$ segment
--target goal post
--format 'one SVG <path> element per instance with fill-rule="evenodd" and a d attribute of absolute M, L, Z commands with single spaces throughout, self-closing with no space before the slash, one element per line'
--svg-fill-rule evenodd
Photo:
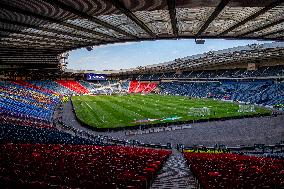
<path fill-rule="evenodd" d="M 192 107 L 191 109 L 190 107 L 188 114 L 192 116 L 199 116 L 203 117 L 205 116 L 209 116 L 211 112 L 210 110 L 211 109 L 207 107 L 197 108 Z"/>
<path fill-rule="evenodd" d="M 238 112 L 240 113 L 255 112 L 256 110 L 255 109 L 255 105 L 249 104 L 240 104 L 239 107 Z"/>

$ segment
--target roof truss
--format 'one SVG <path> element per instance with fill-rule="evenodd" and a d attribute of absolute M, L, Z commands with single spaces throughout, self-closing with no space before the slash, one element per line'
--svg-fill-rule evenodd
<path fill-rule="evenodd" d="M 231 27 L 219 34 L 219 36 L 224 35 L 228 33 L 250 21 L 254 19 L 268 11 L 273 8 L 281 4 L 282 2 L 283 4 L 283 0 L 276 0 L 274 1 L 268 5 L 257 12 L 248 17 L 240 22 Z"/>
<path fill-rule="evenodd" d="M 64 10 L 70 12 L 75 15 L 79 16 L 79 17 L 87 19 L 92 22 L 96 23 L 103 26 L 104 27 L 125 35 L 131 38 L 137 38 L 137 37 L 129 33 L 128 33 L 121 29 L 99 19 L 95 17 L 91 16 L 86 13 L 80 11 L 60 1 L 56 0 L 51 0 L 53 1 L 47 0 L 43 0 L 46 2 L 55 6 L 59 7 Z"/>
<path fill-rule="evenodd" d="M 271 27 L 284 22 L 284 18 L 273 22 L 260 27 L 253 30 L 251 30 L 240 35 L 239 36 L 239 37 L 248 35 L 249 34 L 259 31 L 260 31 L 267 28 Z"/>
<path fill-rule="evenodd" d="M 214 11 L 202 26 L 198 32 L 197 31 L 196 37 L 197 37 L 203 33 L 207 28 L 210 24 L 219 14 L 229 2 L 231 0 L 222 0 L 215 9 Z"/>
<path fill-rule="evenodd" d="M 25 23 L 22 23 L 18 21 L 14 21 L 8 20 L 1 18 L 0 17 L 0 22 L 3 23 L 10 24 L 22 27 L 35 29 L 49 32 L 60 35 L 64 35 L 76 38 L 88 40 L 92 40 L 91 41 L 95 40 L 102 41 L 99 38 L 91 36 L 92 37 L 88 37 L 84 35 L 77 33 L 75 33 L 64 31 L 48 28 L 40 26 L 37 26 Z M 17 33 L 17 31 L 15 31 L 13 32 Z"/>
<path fill-rule="evenodd" d="M 178 35 L 177 21 L 176 16 L 176 0 L 167 0 L 167 2 L 169 13 L 170 15 L 172 28 L 174 36 L 177 37 Z"/>
<path fill-rule="evenodd" d="M 11 5 L 3 4 L 5 5 L 1 5 L 1 8 L 14 12 L 16 12 L 25 15 L 33 17 L 41 20 L 44 21 L 51 23 L 55 23 L 72 28 L 76 30 L 83 31 L 81 32 L 91 33 L 91 34 L 100 36 L 104 38 L 111 38 L 115 39 L 115 37 L 111 36 L 85 28 L 79 26 L 64 22 L 61 20 L 54 18 L 49 17 L 42 15 L 37 14 L 32 12 L 15 7 L 9 6 Z"/>
<path fill-rule="evenodd" d="M 239 39 L 284 40 L 284 17 L 280 15 L 284 13 L 283 0 L 261 0 L 265 5 L 258 3 L 261 1 L 227 0 L 214 0 L 201 3 L 197 1 L 171 0 L 157 0 L 153 1 L 147 0 L 0 0 L 0 58 L 3 57 L 13 59 L 13 56 L 21 57 L 24 62 L 29 54 L 35 57 L 39 54 L 53 54 L 57 56 L 61 53 L 71 50 L 88 46 L 135 41 L 165 39 L 177 39 L 182 38 L 187 39 L 206 38 Z M 246 25 L 253 25 L 250 29 Z M 245 27 L 245 31 L 240 30 Z M 50 62 L 55 61 L 50 58 Z"/>
<path fill-rule="evenodd" d="M 146 25 L 140 20 L 129 10 L 125 7 L 123 3 L 117 0 L 106 0 L 109 2 L 113 5 L 119 10 L 123 13 L 134 22 L 147 33 L 152 37 L 155 38 L 157 37 L 156 34 L 155 34 L 151 31 L 147 25 Z"/>

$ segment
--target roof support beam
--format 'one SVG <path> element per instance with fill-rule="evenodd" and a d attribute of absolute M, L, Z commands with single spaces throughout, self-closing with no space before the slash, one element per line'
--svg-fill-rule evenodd
<path fill-rule="evenodd" d="M 49 1 L 45 0 L 44 1 L 50 4 L 60 8 L 65 11 L 67 11 L 82 18 L 87 19 L 92 22 L 96 23 L 103 26 L 104 27 L 108 29 L 110 29 L 117 32 L 122 34 L 131 38 L 137 38 L 137 36 L 130 34 L 123 30 L 108 23 L 90 15 L 74 8 L 73 7 L 66 4 L 60 1 L 56 0 L 51 0 L 53 1 L 47 0 Z"/>
<path fill-rule="evenodd" d="M 33 64 L 35 66 L 34 63 L 35 64 L 40 64 L 44 65 L 46 64 L 51 65 L 49 64 L 54 65 L 59 63 L 59 61 L 55 59 L 45 58 L 47 59 L 31 59 L 27 60 L 23 58 L 18 58 L 20 59 L 10 60 L 4 59 L 0 59 L 2 65 L 5 64 L 5 65 L 14 64 L 12 65 L 17 64 L 21 64 L 19 65 L 26 64 Z M 37 67 L 35 67 L 33 67 L 35 68 Z"/>
<path fill-rule="evenodd" d="M 231 0 L 222 0 L 215 9 L 214 11 L 207 20 L 202 26 L 195 36 L 197 37 L 201 35 L 208 27 L 210 24 L 220 13 L 229 2 Z"/>
<path fill-rule="evenodd" d="M 37 42 L 27 41 L 29 40 L 23 41 L 21 41 L 19 40 L 15 42 L 16 41 L 4 40 L 0 40 L 0 45 L 3 47 L 18 48 L 34 48 L 45 49 L 52 48 L 58 50 L 64 50 L 64 49 L 69 47 L 67 46 L 63 47 L 62 46 L 50 45 Z M 72 47 L 70 44 L 69 46 Z"/>
<path fill-rule="evenodd" d="M 64 39 L 66 38 L 62 38 L 55 36 L 51 36 L 42 34 L 32 33 L 27 32 L 23 31 L 16 30 L 4 29 L 0 28 L 0 31 L 6 32 L 14 34 L 20 34 L 26 36 L 42 38 L 44 39 L 40 39 L 40 41 L 47 42 L 55 42 L 60 44 L 58 45 L 67 44 L 86 44 L 82 41 L 73 40 L 71 41 Z M 26 39 L 29 40 L 33 40 L 30 38 L 26 38 L 22 36 L 17 36 L 17 39 L 22 39 L 22 40 Z M 7 35 L 0 35 L 0 41 L 1 39 L 2 38 L 8 38 L 11 36 Z M 33 39 L 36 40 L 38 39 Z"/>
<path fill-rule="evenodd" d="M 281 33 L 283 33 L 284 31 L 284 29 L 280 29 L 282 30 L 279 30 L 272 32 L 267 33 L 259 36 L 259 37 L 263 37 L 276 34 Z"/>
<path fill-rule="evenodd" d="M 59 47 L 67 48 L 71 46 L 74 46 L 74 43 L 67 42 L 61 41 L 56 41 L 48 39 L 47 40 L 45 39 L 41 39 L 39 40 L 31 38 L 26 38 L 22 36 L 17 36 L 16 38 L 20 40 L 22 41 L 20 42 L 24 41 L 28 43 L 32 43 L 31 47 L 32 46 L 34 45 L 32 44 L 42 44 L 42 46 L 45 46 L 45 44 L 49 44 L 51 43 Z M 7 36 L 3 37 L 2 38 L 0 34 L 1 39 L 0 37 L 0 42 L 10 41 L 14 41 L 12 37 Z"/>
<path fill-rule="evenodd" d="M 51 55 L 58 54 L 58 52 L 54 50 L 37 49 L 33 49 L 31 48 L 27 49 L 23 48 L 17 48 L 5 47 L 1 47 L 0 45 L 0 55 L 5 54 L 13 53 L 20 54 L 36 54 L 40 53 L 49 54 Z"/>
<path fill-rule="evenodd" d="M 59 47 L 55 45 L 50 45 L 36 44 L 29 42 L 17 41 L 17 45 L 14 44 L 14 42 L 6 41 L 0 41 L 0 45 L 2 46 L 18 48 L 21 47 L 29 49 L 28 48 L 46 49 L 54 49 L 60 51 L 64 51 L 65 48 L 69 48 L 68 47 L 62 48 L 64 47 Z"/>
<path fill-rule="evenodd" d="M 283 0 L 276 0 L 274 1 L 270 4 L 263 8 L 257 12 L 248 17 L 242 21 L 236 24 L 219 34 L 219 36 L 222 35 L 224 35 L 228 33 L 250 21 L 254 19 L 268 11 L 273 8 L 281 4 L 282 2 L 283 4 Z"/>
<path fill-rule="evenodd" d="M 5 49 L 9 48 L 13 49 L 17 49 L 22 48 L 25 50 L 26 49 L 35 49 L 40 51 L 44 51 L 45 49 L 48 53 L 49 52 L 61 53 L 76 49 L 81 48 L 88 46 L 95 45 L 108 44 L 106 43 L 101 43 L 97 44 L 91 43 L 84 43 L 73 45 L 66 45 L 63 47 L 64 46 L 52 45 L 54 46 L 43 44 L 38 44 L 38 42 L 33 43 L 30 42 L 32 41 L 27 42 L 21 41 L 17 41 L 17 43 L 11 43 L 11 41 L 6 41 L 0 40 L 0 45 L 1 47 L 5 47 Z M 27 43 L 31 43 L 32 44 L 27 45 Z M 23 44 L 19 45 L 17 45 L 21 43 Z"/>
<path fill-rule="evenodd" d="M 284 22 L 284 18 L 281 19 L 271 23 L 255 29 L 253 30 L 251 30 L 247 32 L 241 34 L 236 37 L 238 37 L 245 36 L 252 33 L 263 30 L 264 29 L 271 27 Z"/>
<path fill-rule="evenodd" d="M 168 10 L 170 15 L 172 28 L 174 36 L 177 37 L 178 35 L 177 21 L 176 16 L 176 0 L 167 0 Z"/>
<path fill-rule="evenodd" d="M 97 40 L 99 41 L 100 39 L 88 37 L 83 35 L 72 33 L 61 31 L 54 29 L 46 28 L 39 26 L 37 26 L 29 24 L 23 23 L 16 21 L 12 21 L 0 18 L 0 22 L 4 23 L 9 24 L 15 25 L 27 28 L 31 28 L 35 29 L 49 32 L 54 33 L 60 35 L 64 35 L 76 38 L 88 40 L 93 41 L 93 40 Z M 74 41 L 80 41 L 78 39 Z M 14 31 L 15 33 L 17 32 L 15 31 Z M 41 33 L 40 35 L 42 35 Z M 53 36 L 52 38 L 54 38 Z"/>
<path fill-rule="evenodd" d="M 284 41 L 284 34 L 280 36 L 276 38 L 276 39 L 280 41 Z"/>
<path fill-rule="evenodd" d="M 119 10 L 123 13 L 134 22 L 147 33 L 153 38 L 156 38 L 157 37 L 156 34 L 151 31 L 148 26 L 139 19 L 129 10 L 125 7 L 125 5 L 118 0 L 106 0 L 109 2 Z"/>
<path fill-rule="evenodd" d="M 25 10 L 15 7 L 9 6 L 11 5 L 1 4 L 1 8 L 12 12 L 16 12 L 21 14 L 33 17 L 41 20 L 44 21 L 51 23 L 55 23 L 68 27 L 72 28 L 76 30 L 81 31 L 88 33 L 92 33 L 91 34 L 100 36 L 105 38 L 109 38 L 116 39 L 116 37 L 110 36 L 109 35 L 98 32 L 85 28 L 79 26 L 64 22 L 61 20 L 56 19 L 38 14 Z M 105 40 L 100 40 L 103 41 Z"/>

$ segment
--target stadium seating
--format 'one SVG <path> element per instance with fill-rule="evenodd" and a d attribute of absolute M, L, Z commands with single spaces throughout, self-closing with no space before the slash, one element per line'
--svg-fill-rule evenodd
<path fill-rule="evenodd" d="M 150 84 L 149 82 L 142 92 L 143 93 L 149 93 L 153 91 L 157 86 L 157 83 L 151 82 Z"/>
<path fill-rule="evenodd" d="M 137 93 L 142 93 L 147 87 L 148 86 L 148 82 L 138 82 L 138 84 L 134 92 Z"/>
<path fill-rule="evenodd" d="M 123 91 L 128 91 L 128 89 L 130 81 L 128 80 L 124 81 L 123 81 L 121 85 L 122 92 Z"/>
<path fill-rule="evenodd" d="M 154 74 L 142 74 L 137 76 L 137 80 L 157 80 L 169 78 L 195 79 L 201 78 L 212 79 L 233 78 L 246 78 L 267 77 L 273 77 L 278 78 L 276 77 L 284 76 L 284 67 L 283 65 L 279 65 L 277 66 L 265 67 L 261 67 L 257 70 L 248 70 L 244 68 L 231 69 L 223 70 L 224 69 L 217 70 L 189 71 L 185 71 L 180 74 L 177 74 L 173 72 L 166 73 L 162 74 L 158 73 Z"/>
<path fill-rule="evenodd" d="M 87 94 L 91 92 L 86 88 L 87 87 L 82 86 L 79 82 L 71 80 L 57 80 L 56 82 L 65 87 L 79 94 Z"/>
<path fill-rule="evenodd" d="M 44 127 L 48 128 L 52 127 L 52 122 L 53 112 L 56 105 L 61 99 L 58 95 L 51 93 L 47 90 L 43 89 L 38 89 L 35 87 L 24 82 L 19 83 L 11 82 L 0 82 L 0 118 L 1 123 L 12 122 L 17 125 L 36 125 L 39 127 Z"/>
<path fill-rule="evenodd" d="M 31 144 L 0 144 L 0 149 L 2 153 L 0 155 L 0 179 L 1 187 L 6 188 L 87 188 L 128 188 L 143 189 L 149 186 L 150 182 L 154 177 L 165 161 L 171 152 L 164 150 L 158 150 L 142 148 L 137 148 L 114 146 L 108 146 L 104 147 L 100 146 L 72 145 Z"/>
<path fill-rule="evenodd" d="M 78 80 L 79 83 L 90 91 L 96 90 L 96 86 L 94 85 L 95 84 L 87 81 L 80 80 L 79 82 Z"/>
<path fill-rule="evenodd" d="M 162 94 L 183 95 L 192 97 L 205 98 L 213 98 L 246 102 L 258 104 L 263 105 L 274 106 L 278 104 L 284 104 L 284 83 L 275 82 L 271 80 L 250 81 L 238 82 L 225 80 L 227 81 L 209 82 L 164 82 L 160 84 Z"/>
<path fill-rule="evenodd" d="M 251 156 L 246 156 L 234 154 L 227 154 L 223 153 L 219 154 L 209 153 L 184 153 L 191 170 L 197 178 L 204 189 L 225 188 L 284 188 L 284 160 L 279 160 L 270 158 L 266 158 Z"/>
<path fill-rule="evenodd" d="M 97 142 L 97 141 L 90 140 L 76 136 L 74 136 L 68 133 L 54 129 L 38 128 L 38 125 L 31 125 L 27 126 L 21 125 L 14 125 L 12 121 L 11 123 L 1 124 L 0 125 L 0 143 L 30 143 L 37 144 L 35 143 L 47 144 L 98 144 L 102 145 L 103 144 Z"/>
<path fill-rule="evenodd" d="M 137 87 L 138 87 L 138 83 L 140 82 L 134 80 L 132 81 L 130 81 L 128 91 L 130 93 L 134 93 L 135 92 Z"/>
<path fill-rule="evenodd" d="M 1 110 L 0 108 L 0 120 L 1 124 L 10 124 L 22 126 L 27 126 L 43 128 L 55 129 L 55 127 L 49 122 L 45 121 L 35 118 L 24 116 L 17 114 L 13 112 L 5 112 L 5 110 Z"/>
<path fill-rule="evenodd" d="M 89 136 L 84 138 L 58 130 L 52 125 L 53 112 L 56 105 L 60 102 L 61 98 L 57 93 L 64 93 L 61 95 L 80 93 L 84 93 L 83 89 L 75 85 L 71 85 L 69 81 L 63 82 L 74 90 L 74 93 L 68 93 L 70 90 L 53 81 L 18 81 L 16 82 L 0 82 L 0 122 L 0 179 L 1 187 L 6 188 L 76 188 L 80 187 L 85 188 L 144 188 L 149 187 L 150 183 L 171 152 L 163 150 L 157 150 L 142 148 L 134 148 L 114 146 L 104 147 L 105 143 Z M 116 82 L 109 82 L 108 85 L 115 86 Z M 103 87 L 108 84 L 102 83 Z M 97 145 L 95 146 L 84 146 L 86 145 Z M 93 86 L 91 84 L 85 88 Z"/>
<path fill-rule="evenodd" d="M 112 80 L 109 80 L 105 81 L 94 81 L 90 82 L 84 81 L 79 81 L 82 85 L 86 87 L 92 94 L 109 94 L 122 92 L 122 91 L 126 91 L 124 88 L 124 90 L 121 88 L 121 84 L 117 81 Z"/>
<path fill-rule="evenodd" d="M 157 86 L 157 83 L 151 82 L 147 82 L 132 80 L 134 81 L 130 81 L 128 91 L 130 93 L 149 93 L 154 90 Z"/>
<path fill-rule="evenodd" d="M 170 154 L 170 151 L 128 147 L 112 146 L 100 140 L 87 136 L 77 135 L 57 130 L 53 123 L 53 116 L 56 105 L 62 101 L 62 95 L 84 94 L 88 93 L 101 94 L 123 91 L 120 88 L 128 88 L 129 93 L 149 93 L 157 88 L 157 82 L 141 81 L 127 81 L 121 85 L 116 81 L 100 81 L 96 82 L 78 81 L 22 81 L 8 82 L 0 82 L 0 183 L 3 188 L 107 188 L 147 188 Z M 204 188 L 254 188 L 279 188 L 284 187 L 284 164 L 281 160 L 243 156 L 232 154 L 184 153 L 192 171 Z M 203 98 L 212 98 L 241 101 L 266 105 L 272 105 L 284 103 L 284 83 L 268 80 L 246 81 L 221 80 L 213 82 L 164 82 L 160 83 L 161 94 L 182 95 Z M 130 144 L 121 139 L 123 145 Z"/>
<path fill-rule="evenodd" d="M 57 94 L 57 93 L 53 91 L 48 89 L 49 88 L 45 88 L 37 86 L 25 81 L 21 80 L 18 80 L 13 82 L 19 85 L 25 86 L 29 88 L 35 89 L 41 91 L 52 94 Z"/>
<path fill-rule="evenodd" d="M 75 94 L 75 92 L 70 89 L 65 87 L 54 81 L 48 80 L 43 80 L 39 81 L 27 81 L 30 83 L 36 86 L 47 89 L 51 90 L 57 93 L 58 94 L 65 95 L 69 96 Z"/>

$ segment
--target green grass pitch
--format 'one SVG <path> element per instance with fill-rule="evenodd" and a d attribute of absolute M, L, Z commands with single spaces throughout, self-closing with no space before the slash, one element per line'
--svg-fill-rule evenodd
<path fill-rule="evenodd" d="M 238 117 L 238 116 L 258 114 L 264 114 L 271 113 L 271 111 L 267 109 L 257 107 L 256 112 L 242 113 L 238 112 L 239 107 L 237 103 L 232 103 L 210 99 L 191 99 L 187 97 L 180 96 L 160 95 L 150 94 L 146 95 L 135 94 L 131 95 L 121 95 L 111 96 L 107 95 L 89 96 L 77 96 L 71 97 L 77 118 L 82 122 L 90 126 L 97 128 L 111 128 L 131 126 L 146 124 L 152 124 L 159 123 L 183 121 L 204 119 L 213 118 Z M 193 116 L 188 113 L 191 107 L 198 108 L 206 107 L 210 108 L 210 115 L 206 116 Z"/>

